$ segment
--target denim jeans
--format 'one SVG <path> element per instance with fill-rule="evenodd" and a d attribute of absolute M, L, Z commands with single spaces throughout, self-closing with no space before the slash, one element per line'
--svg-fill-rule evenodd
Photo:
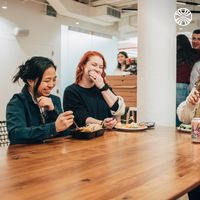
<path fill-rule="evenodd" d="M 176 109 L 180 103 L 186 100 L 186 98 L 189 94 L 189 85 L 186 83 L 176 83 Z M 176 115 L 176 126 L 179 126 L 181 123 L 178 118 L 177 113 Z"/>

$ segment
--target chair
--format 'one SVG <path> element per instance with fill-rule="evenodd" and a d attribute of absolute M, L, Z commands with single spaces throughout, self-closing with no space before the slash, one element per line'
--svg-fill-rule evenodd
<path fill-rule="evenodd" d="M 128 111 L 126 115 L 126 120 L 127 124 L 130 118 L 131 116 L 133 121 L 133 122 L 137 122 L 137 107 L 130 107 L 129 106 Z"/>
<path fill-rule="evenodd" d="M 6 123 L 6 121 L 0 121 L 0 147 L 7 146 L 10 144 L 8 137 L 8 133 Z"/>

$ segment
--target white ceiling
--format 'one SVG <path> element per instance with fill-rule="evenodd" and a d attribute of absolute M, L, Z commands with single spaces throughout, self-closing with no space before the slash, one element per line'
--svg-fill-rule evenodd
<path fill-rule="evenodd" d="M 132 10 L 137 10 L 137 4 L 138 0 L 19 0 L 22 1 L 26 2 L 31 1 L 37 3 L 46 4 L 50 4 L 56 10 L 58 6 L 58 5 L 55 4 L 61 4 L 70 5 L 70 2 L 75 2 L 76 4 L 74 5 L 80 5 L 89 7 L 92 9 L 103 6 L 109 6 L 116 9 L 120 11 L 122 15 L 122 17 L 128 15 L 134 15 L 135 12 L 137 12 Z M 185 4 L 184 7 L 188 8 L 191 10 L 200 10 L 200 0 L 177 0 L 177 7 L 183 7 L 183 4 L 182 4 L 178 2 L 195 3 L 199 4 L 199 6 L 195 5 L 193 5 Z"/>
<path fill-rule="evenodd" d="M 136 35 L 137 31 L 137 4 L 138 0 L 20 0 L 23 1 L 30 1 L 43 4 L 49 4 L 55 9 L 57 13 L 61 15 L 70 17 L 82 21 L 93 23 L 97 25 L 105 26 L 109 26 L 118 25 L 119 34 L 121 37 L 128 38 L 132 35 Z M 122 15 L 119 17 L 108 15 L 107 11 L 107 7 L 110 7 L 119 12 Z M 177 7 L 183 7 L 183 5 L 178 2 L 188 2 L 197 3 L 200 5 L 200 0 L 177 0 L 177 5 Z M 200 10 L 200 6 L 194 5 L 185 4 L 184 7 L 185 7 L 191 10 Z M 194 18 L 197 22 L 200 14 L 194 14 Z M 194 26 L 200 23 L 192 21 Z"/>
<path fill-rule="evenodd" d="M 87 4 L 91 6 L 97 6 L 108 5 L 113 7 L 116 8 L 120 9 L 120 10 L 124 8 L 136 8 L 137 4 L 137 0 L 75 0 L 73 1 L 81 2 Z"/>

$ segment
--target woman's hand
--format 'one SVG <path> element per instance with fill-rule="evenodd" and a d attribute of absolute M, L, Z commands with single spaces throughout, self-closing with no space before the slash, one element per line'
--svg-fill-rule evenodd
<path fill-rule="evenodd" d="M 46 108 L 44 109 L 50 111 L 54 110 L 54 105 L 51 98 L 43 96 L 42 96 L 38 98 L 37 97 L 38 106 L 41 108 Z"/>
<path fill-rule="evenodd" d="M 191 91 L 187 98 L 186 97 L 186 102 L 192 104 L 192 105 L 196 105 L 198 103 L 200 96 L 200 95 L 197 89 L 194 87 Z"/>
<path fill-rule="evenodd" d="M 116 125 L 117 121 L 115 118 L 105 118 L 103 121 L 103 127 L 108 128 L 106 129 L 111 129 Z"/>
<path fill-rule="evenodd" d="M 89 76 L 96 86 L 96 87 L 100 89 L 101 88 L 105 85 L 103 84 L 105 84 L 103 79 L 100 73 L 98 73 L 94 70 L 90 70 L 89 72 Z"/>
<path fill-rule="evenodd" d="M 60 132 L 65 130 L 70 127 L 73 123 L 74 116 L 72 111 L 67 111 L 65 112 L 60 114 L 56 120 L 55 122 L 56 132 Z"/>
<path fill-rule="evenodd" d="M 129 65 L 134 63 L 134 59 L 132 58 L 126 58 L 126 65 Z"/>

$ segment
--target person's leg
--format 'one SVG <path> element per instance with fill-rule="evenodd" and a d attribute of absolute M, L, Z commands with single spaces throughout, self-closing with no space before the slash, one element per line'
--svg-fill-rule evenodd
<path fill-rule="evenodd" d="M 189 200 L 200 200 L 200 186 L 197 187 L 191 191 L 189 192 L 188 193 Z"/>

